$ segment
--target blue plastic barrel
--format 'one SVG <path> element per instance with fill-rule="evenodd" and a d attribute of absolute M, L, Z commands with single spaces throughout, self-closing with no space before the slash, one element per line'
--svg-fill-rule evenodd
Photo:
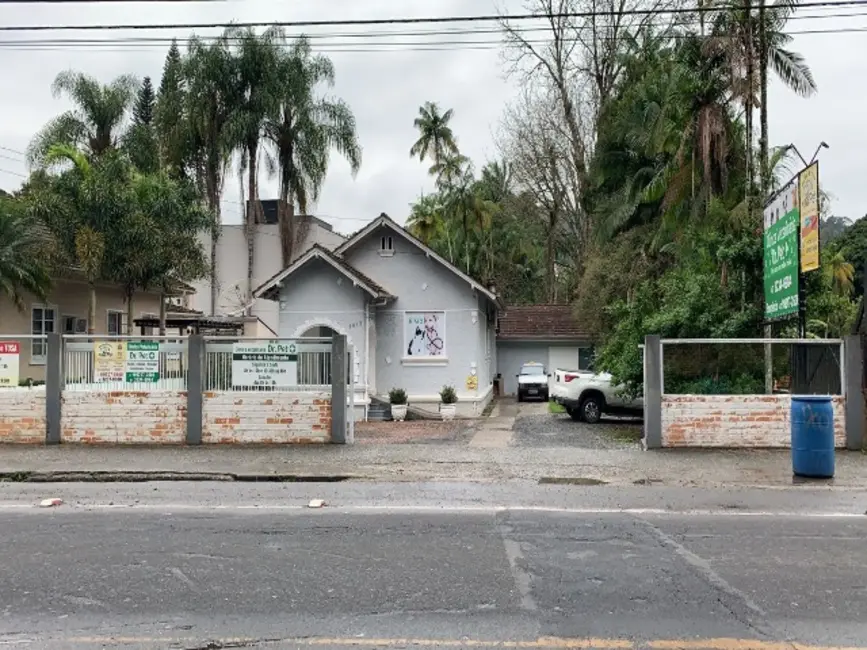
<path fill-rule="evenodd" d="M 832 400 L 831 396 L 793 396 L 791 402 L 791 445 L 793 472 L 796 476 L 812 478 L 833 478 L 835 469 L 834 430 L 834 420 Z"/>

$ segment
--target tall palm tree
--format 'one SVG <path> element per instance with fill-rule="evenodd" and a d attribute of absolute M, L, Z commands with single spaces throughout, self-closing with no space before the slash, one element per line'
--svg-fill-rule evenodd
<path fill-rule="evenodd" d="M 44 300 L 51 285 L 50 267 L 47 254 L 53 245 L 53 241 L 49 232 L 39 221 L 28 218 L 20 209 L 19 203 L 14 198 L 5 196 L 0 199 L 0 293 L 8 297 L 19 310 L 24 307 L 23 296 L 25 292 Z"/>
<path fill-rule="evenodd" d="M 421 162 L 426 158 L 430 158 L 434 165 L 438 165 L 447 155 L 458 155 L 459 151 L 456 139 L 449 124 L 454 114 L 453 109 L 448 109 L 442 114 L 436 102 L 427 102 L 419 108 L 419 113 L 414 122 L 414 126 L 419 132 L 419 138 L 410 149 L 410 158 L 418 157 Z"/>
<path fill-rule="evenodd" d="M 429 246 L 437 236 L 444 232 L 443 209 L 442 202 L 438 194 L 421 195 L 419 200 L 412 205 L 410 215 L 405 225 L 411 234 Z M 449 256 L 452 260 L 452 252 L 449 240 Z"/>
<path fill-rule="evenodd" d="M 280 82 L 277 111 L 264 123 L 264 136 L 272 143 L 276 152 L 280 188 L 279 217 L 282 258 L 285 267 L 291 262 L 294 253 L 296 205 L 301 214 L 307 212 L 308 204 L 317 200 L 327 173 L 330 151 L 334 149 L 348 160 L 354 175 L 360 169 L 362 152 L 357 136 L 355 118 L 349 106 L 341 99 L 320 97 L 317 93 L 319 86 L 333 87 L 335 77 L 333 63 L 325 56 L 313 54 L 308 40 L 302 36 L 280 57 L 278 78 Z"/>
<path fill-rule="evenodd" d="M 831 287 L 834 293 L 840 296 L 850 296 L 854 288 L 854 266 L 846 260 L 844 256 L 841 252 L 837 251 L 829 255 L 827 259 L 823 261 L 822 268 L 828 283 Z"/>
<path fill-rule="evenodd" d="M 55 97 L 66 95 L 76 107 L 61 114 L 49 122 L 32 140 L 27 151 L 27 159 L 30 167 L 41 167 L 50 148 L 54 145 L 67 145 L 80 150 L 91 156 L 98 156 L 117 145 L 124 120 L 135 99 L 139 84 L 137 79 L 130 75 L 119 76 L 107 85 L 102 85 L 95 78 L 80 72 L 69 70 L 58 74 L 52 86 L 52 91 Z"/>
<path fill-rule="evenodd" d="M 237 82 L 239 86 L 239 105 L 232 115 L 228 127 L 232 139 L 241 153 L 241 172 L 246 169 L 248 180 L 247 202 L 244 225 L 248 251 L 247 278 L 247 305 L 248 313 L 252 306 L 253 276 L 255 264 L 255 224 L 262 221 L 258 189 L 258 157 L 262 132 L 267 117 L 274 114 L 278 106 L 279 76 L 279 49 L 285 40 L 285 35 L 281 27 L 271 27 L 258 36 L 251 27 L 243 28 L 232 27 L 225 32 L 228 39 L 237 43 L 236 52 Z"/>
<path fill-rule="evenodd" d="M 190 155 L 203 180 L 207 205 L 212 217 L 210 256 L 210 290 L 211 316 L 215 314 L 219 289 L 217 279 L 217 243 L 221 229 L 221 217 L 220 204 L 225 175 L 235 144 L 232 140 L 228 125 L 240 102 L 236 71 L 236 62 L 231 53 L 227 38 L 224 34 L 213 42 L 207 43 L 195 38 L 190 42 L 188 52 L 183 62 L 186 91 L 186 110 L 188 117 L 190 145 Z"/>

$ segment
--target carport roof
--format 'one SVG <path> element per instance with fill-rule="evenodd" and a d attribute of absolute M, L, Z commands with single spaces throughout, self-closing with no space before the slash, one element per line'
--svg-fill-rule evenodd
<path fill-rule="evenodd" d="M 498 340 L 529 341 L 564 341 L 587 342 L 594 340 L 593 335 L 579 325 L 574 316 L 573 306 L 558 304 L 542 304 L 544 305 L 508 306 L 499 319 Z"/>

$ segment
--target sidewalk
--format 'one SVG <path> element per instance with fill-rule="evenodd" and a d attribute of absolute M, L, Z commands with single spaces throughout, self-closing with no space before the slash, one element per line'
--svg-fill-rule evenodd
<path fill-rule="evenodd" d="M 350 479 L 388 481 L 466 481 L 487 482 L 521 480 L 583 484 L 695 486 L 700 487 L 746 486 L 791 487 L 793 483 L 789 451 L 675 451 L 607 450 L 554 447 L 531 450 L 513 447 L 413 443 L 339 446 L 151 448 L 95 447 L 66 445 L 50 447 L 0 446 L 0 476 L 5 480 L 106 480 L 111 476 L 86 476 L 90 473 L 115 474 L 118 480 L 133 480 L 155 472 L 168 479 L 259 480 L 331 480 Z M 867 455 L 855 452 L 838 452 L 836 478 L 818 485 L 867 489 Z"/>

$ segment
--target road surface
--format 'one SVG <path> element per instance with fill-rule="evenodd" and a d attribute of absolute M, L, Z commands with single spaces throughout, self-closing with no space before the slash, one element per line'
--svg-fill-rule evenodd
<path fill-rule="evenodd" d="M 393 648 L 416 647 L 635 648 L 708 650 L 793 650 L 797 641 L 809 648 L 867 647 L 867 577 L 863 549 L 867 533 L 867 493 L 829 490 L 733 491 L 717 492 L 649 487 L 630 489 L 570 486 L 376 485 L 353 483 L 328 485 L 146 484 L 2 485 L 0 499 L 0 647 L 45 649 L 88 648 Z M 40 497 L 63 496 L 66 504 L 49 510 L 33 507 Z M 303 507 L 316 494 L 329 502 L 322 510 Z"/>

